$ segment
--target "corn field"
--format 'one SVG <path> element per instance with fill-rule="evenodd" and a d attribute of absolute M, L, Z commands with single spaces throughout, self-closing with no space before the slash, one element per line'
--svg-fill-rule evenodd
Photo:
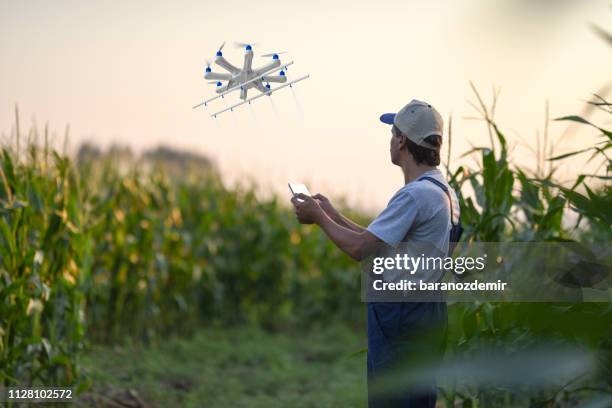
<path fill-rule="evenodd" d="M 48 146 L 30 141 L 23 146 L 7 142 L 2 149 L 0 163 L 0 373 L 4 385 L 87 385 L 79 369 L 78 354 L 88 342 L 111 343 L 132 339 L 145 342 L 164 335 L 187 335 L 201 325 L 255 323 L 274 330 L 296 325 L 307 326 L 342 321 L 360 325 L 364 314 L 359 297 L 359 266 L 340 253 L 317 228 L 298 226 L 286 200 L 258 198 L 255 188 L 227 189 L 212 165 L 195 160 L 178 169 L 173 159 L 121 158 L 111 152 L 101 155 L 85 145 L 76 158 L 66 156 Z M 506 139 L 482 102 L 481 112 L 491 136 L 491 146 L 466 153 L 480 156 L 478 168 L 448 166 L 452 186 L 463 193 L 460 207 L 468 241 L 534 241 L 609 240 L 612 221 L 612 192 L 609 182 L 612 163 L 606 153 L 612 143 L 612 132 L 575 115 L 560 119 L 595 128 L 602 142 L 576 153 L 602 162 L 603 170 L 596 175 L 578 175 L 570 186 L 557 183 L 553 165 L 573 154 L 545 158 L 549 170 L 535 173 L 511 164 Z M 598 357 L 600 370 L 594 377 L 591 386 L 610 389 L 612 307 L 608 304 L 546 304 L 482 303 L 451 305 L 449 349 L 453 353 L 477 351 L 483 341 L 493 340 L 520 346 L 546 337 L 591 349 Z M 484 391 L 448 387 L 443 392 L 447 401 L 476 399 L 496 401 Z M 612 115 L 612 106 L 604 100 L 590 102 Z M 571 213 L 574 225 L 562 222 Z"/>

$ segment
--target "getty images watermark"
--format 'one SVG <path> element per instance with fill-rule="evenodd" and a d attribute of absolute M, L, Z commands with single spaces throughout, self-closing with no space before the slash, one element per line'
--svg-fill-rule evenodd
<path fill-rule="evenodd" d="M 433 245 L 421 243 L 402 243 L 396 248 L 381 245 L 379 249 L 362 263 L 362 299 L 369 302 L 376 301 L 386 302 L 409 301 L 498 301 L 557 302 L 611 301 L 612 253 L 610 243 L 596 243 L 592 244 L 533 242 L 529 243 L 460 243 L 451 257 L 443 253 Z"/>

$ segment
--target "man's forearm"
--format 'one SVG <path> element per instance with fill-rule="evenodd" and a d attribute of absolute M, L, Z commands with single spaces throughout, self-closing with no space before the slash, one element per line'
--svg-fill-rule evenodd
<path fill-rule="evenodd" d="M 342 225 L 356 232 L 362 232 L 366 230 L 365 228 L 351 220 L 342 214 L 338 213 L 342 221 Z"/>
<path fill-rule="evenodd" d="M 333 214 L 328 214 L 331 219 L 339 225 L 351 230 L 359 233 L 364 231 L 365 228 L 354 222 L 339 212 L 339 211 L 335 210 Z"/>
<path fill-rule="evenodd" d="M 321 213 L 321 215 L 317 221 L 317 223 L 335 245 L 344 252 L 356 260 L 361 260 L 363 257 L 363 239 L 362 232 L 358 232 L 352 229 L 338 223 L 325 213 Z"/>

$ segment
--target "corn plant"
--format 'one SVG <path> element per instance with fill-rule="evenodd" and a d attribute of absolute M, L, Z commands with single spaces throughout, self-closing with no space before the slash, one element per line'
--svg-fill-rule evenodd
<path fill-rule="evenodd" d="M 6 148 L 2 149 L 0 161 L 0 314 L 0 376 L 5 385 L 14 383 L 39 384 L 74 384 L 78 378 L 77 356 L 83 341 L 85 329 L 83 316 L 84 292 L 81 283 L 87 269 L 87 257 L 91 242 L 84 232 L 77 177 L 68 160 L 55 153 L 45 154 L 34 145 L 30 145 L 27 158 L 21 162 L 18 155 Z"/>

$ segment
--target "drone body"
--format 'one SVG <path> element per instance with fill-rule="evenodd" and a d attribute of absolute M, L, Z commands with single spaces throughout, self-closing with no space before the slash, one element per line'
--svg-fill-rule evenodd
<path fill-rule="evenodd" d="M 223 43 L 216 54 L 214 62 L 228 73 L 221 73 L 213 72 L 208 62 L 204 77 L 205 79 L 214 80 L 209 83 L 216 83 L 217 88 L 216 90 L 217 96 L 209 99 L 193 107 L 206 106 L 210 102 L 231 92 L 239 90 L 241 102 L 211 115 L 213 117 L 246 103 L 250 103 L 252 100 L 265 95 L 270 95 L 275 91 L 286 86 L 290 86 L 295 83 L 309 77 L 308 75 L 287 83 L 287 76 L 285 72 L 288 66 L 294 62 L 282 64 L 279 56 L 282 52 L 263 55 L 261 57 L 272 57 L 272 61 L 265 65 L 255 69 L 252 66 L 254 55 L 252 45 L 237 43 L 245 50 L 243 66 L 239 68 L 229 62 L 223 55 L 222 50 L 225 43 Z M 258 95 L 247 100 L 248 89 L 254 88 L 261 92 Z M 271 88 L 270 83 L 282 83 L 286 84 L 275 88 Z M 269 75 L 276 71 L 281 71 L 276 75 Z"/>

